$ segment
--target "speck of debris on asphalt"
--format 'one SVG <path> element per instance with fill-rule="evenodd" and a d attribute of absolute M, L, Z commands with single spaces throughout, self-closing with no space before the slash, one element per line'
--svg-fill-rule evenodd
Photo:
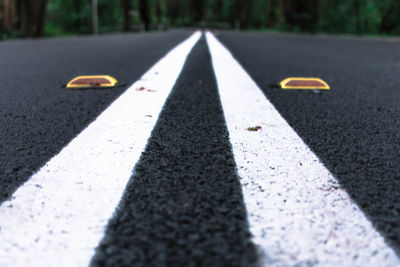
<path fill-rule="evenodd" d="M 247 130 L 250 131 L 257 131 L 263 128 L 260 126 L 255 126 L 253 127 L 248 127 Z"/>

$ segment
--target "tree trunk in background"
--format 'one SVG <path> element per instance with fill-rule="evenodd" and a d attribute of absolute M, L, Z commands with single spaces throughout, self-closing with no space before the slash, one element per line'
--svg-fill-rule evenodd
<path fill-rule="evenodd" d="M 281 27 L 285 22 L 285 1 L 283 0 L 279 0 L 279 13 L 277 22 L 278 22 Z"/>
<path fill-rule="evenodd" d="M 158 30 L 165 30 L 164 19 L 164 5 L 163 0 L 157 0 L 156 3 L 155 9 L 156 13 L 157 26 Z"/>
<path fill-rule="evenodd" d="M 294 16 L 295 16 L 293 7 L 292 0 L 281 0 L 280 12 L 281 16 L 281 22 L 285 23 L 291 26 L 295 25 L 296 24 Z"/>
<path fill-rule="evenodd" d="M 0 1 L 0 29 L 3 30 L 7 31 L 11 30 L 14 25 L 15 19 L 15 2 L 12 0 L 4 0 Z"/>
<path fill-rule="evenodd" d="M 123 17 L 123 30 L 124 32 L 128 32 L 131 31 L 131 19 L 130 14 L 132 6 L 130 0 L 122 0 L 121 7 L 122 5 Z"/>
<path fill-rule="evenodd" d="M 394 14 L 392 14 L 395 9 L 393 5 L 393 2 L 389 2 L 391 3 L 384 6 L 383 6 L 380 12 L 380 16 L 381 20 L 379 27 L 379 31 L 381 32 L 390 33 L 396 25 L 391 22 L 390 17 Z"/>
<path fill-rule="evenodd" d="M 80 16 L 76 16 L 78 17 L 75 19 L 74 18 L 74 23 L 70 23 L 75 25 L 70 25 L 69 31 L 70 30 L 75 31 L 75 30 L 79 32 L 79 28 L 80 30 L 82 23 L 83 25 L 82 20 Z M 82 7 L 80 0 L 74 0 L 73 3 L 73 10 L 75 13 L 76 14 L 80 14 Z"/>
<path fill-rule="evenodd" d="M 45 24 L 47 7 L 47 0 L 35 0 L 36 2 L 36 10 L 34 14 L 34 21 L 36 28 L 34 32 L 34 36 L 36 37 L 40 37 L 44 35 Z"/>
<path fill-rule="evenodd" d="M 5 0 L 3 1 L 2 20 L 2 28 L 5 29 L 9 29 L 11 26 L 11 18 L 10 9 L 11 5 L 10 0 Z"/>
<path fill-rule="evenodd" d="M 145 30 L 148 31 L 150 28 L 150 16 L 149 11 L 148 0 L 139 0 L 139 11 L 141 19 L 141 20 L 144 25 Z"/>
<path fill-rule="evenodd" d="M 17 0 L 17 6 L 18 10 L 17 11 L 19 19 L 19 28 L 23 37 L 39 37 L 43 36 L 44 32 L 46 12 L 47 0 Z"/>
<path fill-rule="evenodd" d="M 293 0 L 282 0 L 282 4 L 281 8 L 285 18 L 286 23 L 292 28 L 290 29 L 296 29 L 302 31 L 313 32 L 317 29 L 318 15 L 318 0 L 305 0 L 301 1 Z"/>
<path fill-rule="evenodd" d="M 268 3 L 268 27 L 274 27 L 276 24 L 276 0 L 269 0 Z"/>
<path fill-rule="evenodd" d="M 362 35 L 361 18 L 360 17 L 360 4 L 359 0 L 354 0 L 354 8 L 355 16 L 356 30 L 359 35 Z"/>
<path fill-rule="evenodd" d="M 213 9 L 212 16 L 211 15 L 212 20 L 220 22 L 222 20 L 223 6 L 223 0 L 216 0 L 215 3 L 215 5 Z"/>
<path fill-rule="evenodd" d="M 204 17 L 205 5 L 205 1 L 203 0 L 191 0 L 190 3 L 190 12 L 192 21 L 197 24 L 198 23 L 202 21 Z"/>
<path fill-rule="evenodd" d="M 251 1 L 249 0 L 244 1 L 242 0 L 235 0 L 235 12 L 236 21 L 235 26 L 242 30 L 247 28 L 249 26 L 250 18 L 250 13 Z"/>
<path fill-rule="evenodd" d="M 297 21 L 298 11 L 298 5 L 302 5 L 300 4 L 295 2 L 295 0 L 283 0 L 284 6 L 283 4 L 284 9 L 283 10 L 285 18 L 285 20 L 289 26 L 290 25 L 293 28 L 297 26 L 300 27 L 300 24 L 298 20 Z"/>
<path fill-rule="evenodd" d="M 168 17 L 172 23 L 176 23 L 176 22 L 180 15 L 179 3 L 178 0 L 167 0 L 167 11 Z"/>
<path fill-rule="evenodd" d="M 4 30 L 5 14 L 6 10 L 5 12 L 6 7 L 4 1 L 0 0 L 0 32 Z"/>
<path fill-rule="evenodd" d="M 309 0 L 307 5 L 306 6 L 307 13 L 309 14 L 309 18 L 307 20 L 305 30 L 311 32 L 316 32 L 318 29 L 319 15 L 319 11 L 320 1 L 318 0 Z"/>

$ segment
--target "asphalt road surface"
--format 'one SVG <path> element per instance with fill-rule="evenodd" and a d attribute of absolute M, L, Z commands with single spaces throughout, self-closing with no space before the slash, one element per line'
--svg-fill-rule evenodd
<path fill-rule="evenodd" d="M 371 263 L 382 266 L 400 266 L 400 109 L 400 44 L 394 40 L 268 33 L 213 32 L 219 41 L 185 30 L 176 30 L 163 33 L 135 34 L 0 42 L 0 203 L 0 266 L 42 266 L 56 263 L 63 266 L 312 266 L 364 266 Z M 120 146 L 113 151 L 107 147 L 98 147 L 110 161 L 102 161 L 98 164 L 108 170 L 121 168 L 111 158 L 126 162 L 128 175 L 113 171 L 98 175 L 89 163 L 85 174 L 76 168 L 73 161 L 62 164 L 64 154 L 85 155 L 85 144 L 97 138 Z M 122 85 L 118 88 L 97 90 L 67 90 L 62 86 L 75 76 L 86 74 L 106 74 L 116 77 Z M 277 85 L 286 77 L 321 77 L 332 89 L 321 93 L 308 90 L 282 90 Z M 72 181 L 94 195 L 77 192 L 68 185 L 69 171 L 74 168 L 89 182 Z M 119 119 L 126 117 L 131 129 L 145 129 L 128 135 L 120 130 Z M 96 212 L 73 212 L 73 200 L 81 206 L 96 207 Z M 86 131 L 97 132 L 96 136 L 74 143 Z M 66 196 L 66 201 L 54 201 L 46 192 Z M 124 140 L 133 140 L 126 150 L 135 150 L 138 156 L 126 153 Z M 106 135 L 107 127 L 114 130 L 115 140 Z M 121 111 L 107 113 L 111 108 L 115 110 L 125 102 Z M 95 131 L 95 120 L 105 128 Z M 108 201 L 111 209 L 100 216 Z M 153 65 L 152 76 L 143 76 Z M 75 253 L 73 244 L 80 244 L 79 253 Z M 121 180 L 118 189 L 114 191 L 113 183 Z M 263 126 L 253 132 L 246 127 Z M 93 162 L 102 157 L 93 152 Z M 130 96 L 138 102 L 129 106 Z M 105 118 L 116 124 L 103 123 Z M 57 168 L 50 161 L 54 156 Z M 112 201 L 106 192 L 115 195 Z M 100 182 L 90 184 L 91 178 Z M 61 176 L 68 178 L 59 183 Z"/>
<path fill-rule="evenodd" d="M 0 146 L 0 171 L 1 175 L 0 186 L 0 201 L 10 197 L 12 193 L 36 171 L 58 152 L 131 84 L 135 81 L 162 56 L 175 45 L 187 38 L 187 32 L 177 32 L 172 34 L 124 35 L 41 40 L 13 41 L 1 43 L 0 56 L 1 60 L 0 65 L 2 72 L 0 79 L 2 95 L 1 99 L 0 132 L 1 139 Z M 119 82 L 127 85 L 113 90 L 69 91 L 63 89 L 63 85 L 76 76 L 81 75 L 95 75 L 106 74 L 117 77 Z"/>

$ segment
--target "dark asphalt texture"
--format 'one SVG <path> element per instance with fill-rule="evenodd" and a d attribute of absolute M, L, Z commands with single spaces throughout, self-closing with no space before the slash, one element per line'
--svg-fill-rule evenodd
<path fill-rule="evenodd" d="M 92 37 L 65 38 L 21 41 L 9 41 L 0 43 L 0 126 L 0 203 L 10 197 L 12 193 L 36 171 L 58 152 L 91 122 L 114 100 L 125 90 L 127 86 L 111 89 L 103 90 L 69 91 L 63 90 L 61 86 L 77 75 L 98 74 L 108 74 L 118 79 L 121 84 L 130 85 L 135 81 L 172 48 L 187 37 L 189 33 L 185 30 L 166 33 L 111 35 Z"/>
<path fill-rule="evenodd" d="M 250 74 L 282 115 L 335 176 L 376 227 L 398 252 L 400 248 L 400 66 L 400 42 L 384 40 L 369 40 L 358 38 L 340 38 L 268 33 L 243 33 L 221 32 L 218 37 L 232 52 L 238 60 Z M 321 77 L 332 87 L 331 91 L 318 94 L 302 91 L 284 91 L 271 86 L 290 76 Z"/>
<path fill-rule="evenodd" d="M 211 66 L 210 56 L 204 38 L 194 48 L 185 65 L 182 73 L 166 102 L 145 151 L 142 155 L 114 217 L 109 223 L 105 237 L 97 249 L 97 253 L 92 262 L 93 266 L 254 266 L 257 260 L 256 249 L 250 241 L 250 236 L 240 183 L 238 178 L 214 75 Z"/>

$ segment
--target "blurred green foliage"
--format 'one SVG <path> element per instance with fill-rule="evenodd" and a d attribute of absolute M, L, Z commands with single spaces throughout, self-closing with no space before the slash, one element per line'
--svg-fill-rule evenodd
<path fill-rule="evenodd" d="M 98 0 L 98 20 L 100 33 L 123 31 L 158 30 L 170 27 L 190 26 L 197 27 L 208 27 L 228 29 L 242 29 L 282 31 L 340 33 L 379 35 L 400 35 L 400 0 L 236 0 Z M 92 0 L 39 0 L 46 2 L 44 23 L 37 22 L 40 27 L 44 27 L 43 31 L 37 30 L 38 34 L 49 36 L 84 34 L 92 34 Z M 21 27 L 24 14 L 19 11 L 23 2 L 36 0 L 0 0 L 0 38 L 28 36 Z"/>

